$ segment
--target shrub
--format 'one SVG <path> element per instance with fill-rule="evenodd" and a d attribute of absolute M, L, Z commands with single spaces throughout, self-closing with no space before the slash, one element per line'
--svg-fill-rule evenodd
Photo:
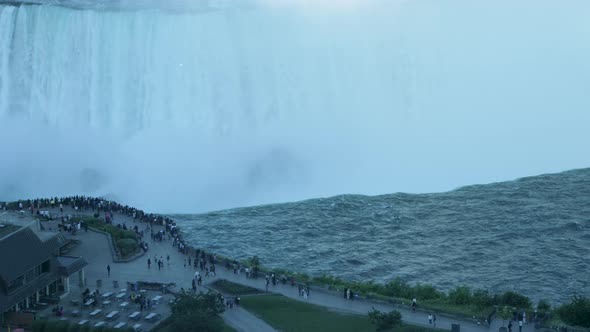
<path fill-rule="evenodd" d="M 368 314 L 369 321 L 373 324 L 377 326 L 377 331 L 383 331 L 390 330 L 396 326 L 401 325 L 401 316 L 400 312 L 394 310 L 388 313 L 382 312 L 373 308 Z"/>
<path fill-rule="evenodd" d="M 590 299 L 580 296 L 574 296 L 571 303 L 561 305 L 557 310 L 557 313 L 562 320 L 568 324 L 578 326 L 590 328 Z"/>
<path fill-rule="evenodd" d="M 393 280 L 389 282 L 385 285 L 385 295 L 389 296 L 405 298 L 412 299 L 412 294 L 408 291 L 412 288 L 404 281 L 398 277 Z"/>
<path fill-rule="evenodd" d="M 116 241 L 117 248 L 119 249 L 121 256 L 126 257 L 133 254 L 137 251 L 139 247 L 137 241 L 134 239 L 124 238 Z"/>
<path fill-rule="evenodd" d="M 223 325 L 221 318 L 218 316 L 225 310 L 225 306 L 220 295 L 212 292 L 205 294 L 194 294 L 185 292 L 179 295 L 176 302 L 172 306 L 172 315 L 165 323 L 166 327 L 165 331 L 203 331 L 205 332 L 222 331 Z"/>
<path fill-rule="evenodd" d="M 547 300 L 542 299 L 540 300 L 539 300 L 537 305 L 537 309 L 539 313 L 545 313 L 550 311 L 551 310 L 551 306 L 548 302 Z"/>
<path fill-rule="evenodd" d="M 415 297 L 419 298 L 423 300 L 429 300 L 436 299 L 444 297 L 444 294 L 437 290 L 431 285 L 424 284 L 424 285 L 419 284 L 413 287 Z"/>
<path fill-rule="evenodd" d="M 490 295 L 488 291 L 479 289 L 474 291 L 471 297 L 471 303 L 475 305 L 475 306 L 479 308 L 483 308 L 491 306 L 494 304 L 494 298 Z"/>
<path fill-rule="evenodd" d="M 529 298 L 523 295 L 517 293 L 513 291 L 507 291 L 499 297 L 500 303 L 498 304 L 520 308 L 526 309 L 531 307 L 531 302 Z"/>
<path fill-rule="evenodd" d="M 497 313 L 503 320 L 503 327 L 505 322 L 505 321 L 511 317 L 512 315 L 511 309 L 509 307 L 505 306 L 498 309 Z"/>
<path fill-rule="evenodd" d="M 449 291 L 448 297 L 450 302 L 450 303 L 458 305 L 466 305 L 471 303 L 472 302 L 471 291 L 469 287 L 465 286 L 459 286 Z"/>

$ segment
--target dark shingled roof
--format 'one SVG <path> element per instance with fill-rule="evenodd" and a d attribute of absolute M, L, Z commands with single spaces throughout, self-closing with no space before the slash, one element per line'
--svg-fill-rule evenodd
<path fill-rule="evenodd" d="M 69 276 L 85 267 L 88 263 L 81 257 L 65 256 L 58 256 L 57 261 L 59 264 L 59 271 L 60 275 L 65 276 Z"/>
<path fill-rule="evenodd" d="M 44 244 L 46 249 L 45 250 L 51 253 L 57 252 L 57 250 L 63 246 L 67 241 L 61 232 L 55 234 L 44 242 Z"/>
<path fill-rule="evenodd" d="M 51 257 L 51 253 L 47 251 L 47 247 L 30 228 L 24 227 L 0 241 L 0 278 L 4 280 L 6 284 L 24 274 L 29 270 L 42 263 Z"/>

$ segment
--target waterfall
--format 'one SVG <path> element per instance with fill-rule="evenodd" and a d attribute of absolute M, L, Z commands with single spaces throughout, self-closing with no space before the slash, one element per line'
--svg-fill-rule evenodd
<path fill-rule="evenodd" d="M 305 6 L 264 4 L 236 7 L 224 3 L 215 9 L 167 10 L 160 8 L 87 8 L 46 5 L 0 5 L 0 130 L 8 160 L 0 167 L 0 199 L 71 193 L 110 194 L 136 204 L 165 209 L 191 211 L 306 198 L 352 192 L 374 194 L 401 190 L 413 192 L 443 190 L 475 182 L 486 182 L 586 165 L 589 158 L 574 153 L 588 137 L 589 105 L 586 88 L 589 82 L 587 4 L 578 1 L 566 6 L 538 2 L 475 4 L 463 0 L 448 5 L 429 1 L 375 1 L 339 8 Z M 101 180 L 83 178 L 95 173 Z M 92 191 L 81 184 L 93 182 Z"/>

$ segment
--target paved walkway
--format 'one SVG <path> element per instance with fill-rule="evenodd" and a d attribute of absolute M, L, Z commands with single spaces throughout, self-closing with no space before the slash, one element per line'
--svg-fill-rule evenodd
<path fill-rule="evenodd" d="M 68 253 L 68 255 L 84 257 L 89 263 L 85 270 L 87 286 L 93 290 L 98 279 L 102 279 L 103 289 L 111 289 L 113 280 L 118 280 L 121 288 L 125 288 L 127 282 L 143 281 L 152 282 L 173 282 L 177 284 L 175 289 L 177 292 L 181 288 L 190 289 L 195 270 L 183 267 L 185 256 L 177 251 L 168 240 L 161 242 L 151 240 L 148 232 L 144 239 L 148 242 L 150 247 L 146 255 L 132 262 L 124 263 L 114 263 L 106 236 L 96 232 L 82 230 L 74 236 L 64 233 L 69 238 L 81 240 L 81 244 Z M 234 309 L 227 309 L 222 316 L 225 322 L 239 331 L 249 331 L 274 332 L 275 330 L 265 322 L 242 308 L 234 306 Z M 170 263 L 165 263 L 162 270 L 158 270 L 157 264 L 153 263 L 149 269 L 147 265 L 148 256 L 154 261 L 154 256 L 163 257 L 165 262 L 168 255 L 170 255 Z M 133 227 L 134 223 L 132 219 L 121 215 L 115 215 L 115 223 L 124 223 Z M 71 281 L 72 287 L 77 288 L 78 283 L 74 275 Z M 52 222 L 50 227 L 57 230 L 57 222 Z M 213 280 L 207 279 L 203 281 L 208 286 Z M 143 230 L 145 224 L 137 223 L 138 227 Z M 111 267 L 110 277 L 108 276 L 107 265 Z M 207 290 L 201 287 L 202 292 Z"/>
<path fill-rule="evenodd" d="M 74 249 L 70 254 L 83 256 L 89 263 L 86 269 L 88 285 L 95 285 L 97 279 L 102 279 L 105 284 L 109 280 L 118 280 L 123 287 L 129 281 L 175 282 L 177 286 L 176 291 L 181 288 L 190 289 L 192 279 L 194 275 L 194 268 L 184 266 L 186 256 L 182 255 L 172 246 L 171 241 L 155 242 L 150 239 L 149 231 L 145 237 L 150 246 L 149 250 L 146 255 L 133 262 L 125 263 L 114 263 L 111 256 L 107 241 L 104 235 L 90 231 L 86 233 L 82 231 L 73 237 L 82 240 L 83 244 Z M 312 289 L 309 298 L 305 300 L 299 296 L 297 287 L 279 284 L 271 287 L 270 292 L 279 293 L 290 298 L 315 304 L 342 311 L 365 315 L 373 308 L 383 311 L 390 311 L 394 309 L 400 311 L 403 321 L 417 325 L 428 326 L 427 312 L 412 312 L 407 307 L 390 305 L 365 301 L 353 301 L 344 299 L 341 294 L 325 291 L 316 291 Z M 242 309 L 233 307 L 222 316 L 226 322 L 240 331 L 274 331 L 270 326 L 253 315 Z M 499 318 L 495 319 L 490 327 L 479 326 L 473 322 L 448 317 L 437 313 L 437 327 L 451 330 L 451 324 L 460 324 L 461 331 L 476 332 L 498 331 L 503 321 Z M 251 279 L 246 278 L 244 274 L 235 274 L 220 265 L 217 266 L 217 276 L 204 278 L 203 283 L 207 285 L 220 278 L 264 290 L 265 286 L 265 278 Z M 162 270 L 158 270 L 157 265 L 153 263 L 150 270 L 147 265 L 147 257 L 163 257 L 165 262 L 168 255 L 170 255 L 170 263 L 165 263 Z M 124 222 L 129 226 L 133 227 L 134 223 L 132 219 L 118 214 L 115 217 L 115 224 Z M 533 332 L 535 327 L 531 324 L 523 326 L 523 332 Z M 107 276 L 107 264 L 111 265 L 111 277 Z M 137 223 L 141 229 L 146 226 L 142 223 Z"/>

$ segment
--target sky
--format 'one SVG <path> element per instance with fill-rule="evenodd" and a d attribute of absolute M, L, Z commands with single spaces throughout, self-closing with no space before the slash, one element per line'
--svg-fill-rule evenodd
<path fill-rule="evenodd" d="M 156 212 L 197 212 L 350 193 L 367 194 L 447 191 L 461 186 L 590 166 L 589 142 L 590 30 L 590 4 L 582 1 L 392 1 L 296 1 L 260 0 L 257 5 L 236 7 L 230 2 L 216 2 L 211 10 L 184 10 L 179 1 L 172 12 L 158 8 L 124 6 L 126 10 L 70 9 L 52 6 L 14 7 L 0 6 L 0 138 L 5 156 L 0 164 L 0 200 L 79 193 L 108 196 Z"/>

